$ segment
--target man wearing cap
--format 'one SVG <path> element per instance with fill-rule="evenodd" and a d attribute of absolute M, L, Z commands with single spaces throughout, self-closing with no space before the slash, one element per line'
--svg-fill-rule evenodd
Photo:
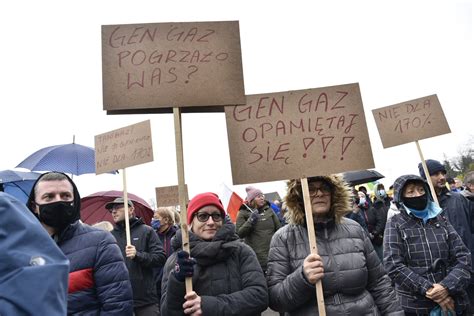
<path fill-rule="evenodd" d="M 159 300 L 156 291 L 156 286 L 153 277 L 153 269 L 157 267 L 162 267 L 167 259 L 161 243 L 157 235 L 153 229 L 145 224 L 141 218 L 137 218 L 134 213 L 134 206 L 132 200 L 127 200 L 129 217 L 131 245 L 127 245 L 126 239 L 125 222 L 125 214 L 124 199 L 120 197 L 111 202 L 107 203 L 105 207 L 112 215 L 115 225 L 111 233 L 116 239 L 126 263 L 129 273 L 133 291 L 134 309 L 135 316 L 159 315 Z"/>
<path fill-rule="evenodd" d="M 436 193 L 440 206 L 444 211 L 441 215 L 446 215 L 452 225 L 470 251 L 472 260 L 474 260 L 474 246 L 473 237 L 474 231 L 471 231 L 471 222 L 473 214 L 471 214 L 471 207 L 468 200 L 462 194 L 449 190 L 446 186 L 446 170 L 442 164 L 438 161 L 429 159 L 425 161 L 430 174 L 430 178 Z M 425 179 L 427 179 L 421 162 L 418 166 L 420 176 Z M 471 283 L 467 292 L 474 293 L 474 277 L 471 277 Z M 474 298 L 471 298 L 471 304 L 474 304 Z M 471 312 L 474 307 L 471 306 Z"/>

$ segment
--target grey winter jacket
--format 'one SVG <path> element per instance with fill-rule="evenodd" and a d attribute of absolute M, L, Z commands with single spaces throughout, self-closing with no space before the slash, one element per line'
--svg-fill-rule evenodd
<path fill-rule="evenodd" d="M 268 306 L 268 295 L 265 277 L 254 252 L 250 247 L 237 238 L 234 223 L 226 222 L 218 231 L 215 237 L 210 241 L 201 240 L 193 233 L 189 232 L 191 255 L 198 263 L 194 266 L 193 289 L 201 298 L 201 308 L 204 316 L 236 315 L 260 315 Z M 172 247 L 177 250 L 168 259 L 164 268 L 162 284 L 161 316 L 184 315 L 182 306 L 184 302 L 185 288 L 185 283 L 177 280 L 173 273 L 175 265 L 177 253 L 180 249 L 182 241 L 181 231 L 178 231 L 172 242 Z"/>
<path fill-rule="evenodd" d="M 323 223 L 317 223 L 315 227 L 318 252 L 323 261 L 324 273 L 322 284 L 327 315 L 404 315 L 390 280 L 384 271 L 383 267 L 366 233 L 360 225 L 344 216 L 349 208 L 349 191 L 342 179 L 337 176 L 319 177 L 330 183 L 332 188 L 331 197 L 330 221 Z M 288 184 L 288 193 L 286 199 L 289 210 L 286 214 L 289 224 L 275 233 L 270 247 L 267 277 L 271 308 L 289 315 L 318 315 L 315 286 L 309 283 L 303 273 L 303 261 L 310 253 L 300 183 L 292 179 Z"/>

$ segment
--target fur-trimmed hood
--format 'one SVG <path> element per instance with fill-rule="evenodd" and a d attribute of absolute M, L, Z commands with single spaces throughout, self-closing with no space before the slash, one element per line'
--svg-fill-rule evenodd
<path fill-rule="evenodd" d="M 342 217 L 350 212 L 351 190 L 347 183 L 343 179 L 341 175 L 330 175 L 328 176 L 320 176 L 308 178 L 308 183 L 320 180 L 327 182 L 331 188 L 331 207 L 329 212 L 329 216 L 335 219 L 336 223 L 340 223 Z M 294 179 L 287 182 L 287 193 L 285 198 L 285 202 L 288 208 L 288 210 L 285 216 L 289 224 L 301 225 L 305 224 L 305 220 L 304 203 L 300 179 Z"/>

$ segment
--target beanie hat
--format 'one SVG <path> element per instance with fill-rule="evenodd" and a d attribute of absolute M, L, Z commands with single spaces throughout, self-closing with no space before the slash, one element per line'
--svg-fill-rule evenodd
<path fill-rule="evenodd" d="M 207 193 L 202 193 L 197 195 L 191 199 L 188 205 L 187 214 L 187 218 L 188 226 L 192 222 L 194 214 L 202 208 L 206 206 L 211 205 L 216 206 L 221 212 L 224 218 L 225 214 L 225 210 L 217 194 L 209 192 L 205 192 Z"/>
<path fill-rule="evenodd" d="M 439 161 L 428 159 L 429 160 L 425 160 L 426 165 L 429 172 L 430 176 L 437 173 L 437 172 L 442 171 L 446 174 L 446 170 L 445 168 Z M 418 165 L 419 173 L 422 178 L 426 179 L 426 176 L 423 167 L 422 163 L 420 162 Z"/>
<path fill-rule="evenodd" d="M 260 190 L 254 187 L 250 186 L 249 186 L 247 187 L 246 188 L 247 195 L 246 200 L 248 202 L 250 202 L 258 196 L 264 193 Z"/>

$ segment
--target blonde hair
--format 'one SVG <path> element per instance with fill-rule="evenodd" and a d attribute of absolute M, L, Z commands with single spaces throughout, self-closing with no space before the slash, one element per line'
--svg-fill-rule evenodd
<path fill-rule="evenodd" d="M 162 218 L 164 219 L 165 218 L 169 220 L 170 225 L 174 225 L 175 222 L 174 207 L 170 206 L 168 207 L 158 207 L 156 211 L 154 212 L 157 213 Z"/>
<path fill-rule="evenodd" d="M 106 221 L 102 221 L 97 223 L 96 223 L 91 226 L 94 227 L 110 232 L 114 229 L 114 227 L 110 222 Z"/>

